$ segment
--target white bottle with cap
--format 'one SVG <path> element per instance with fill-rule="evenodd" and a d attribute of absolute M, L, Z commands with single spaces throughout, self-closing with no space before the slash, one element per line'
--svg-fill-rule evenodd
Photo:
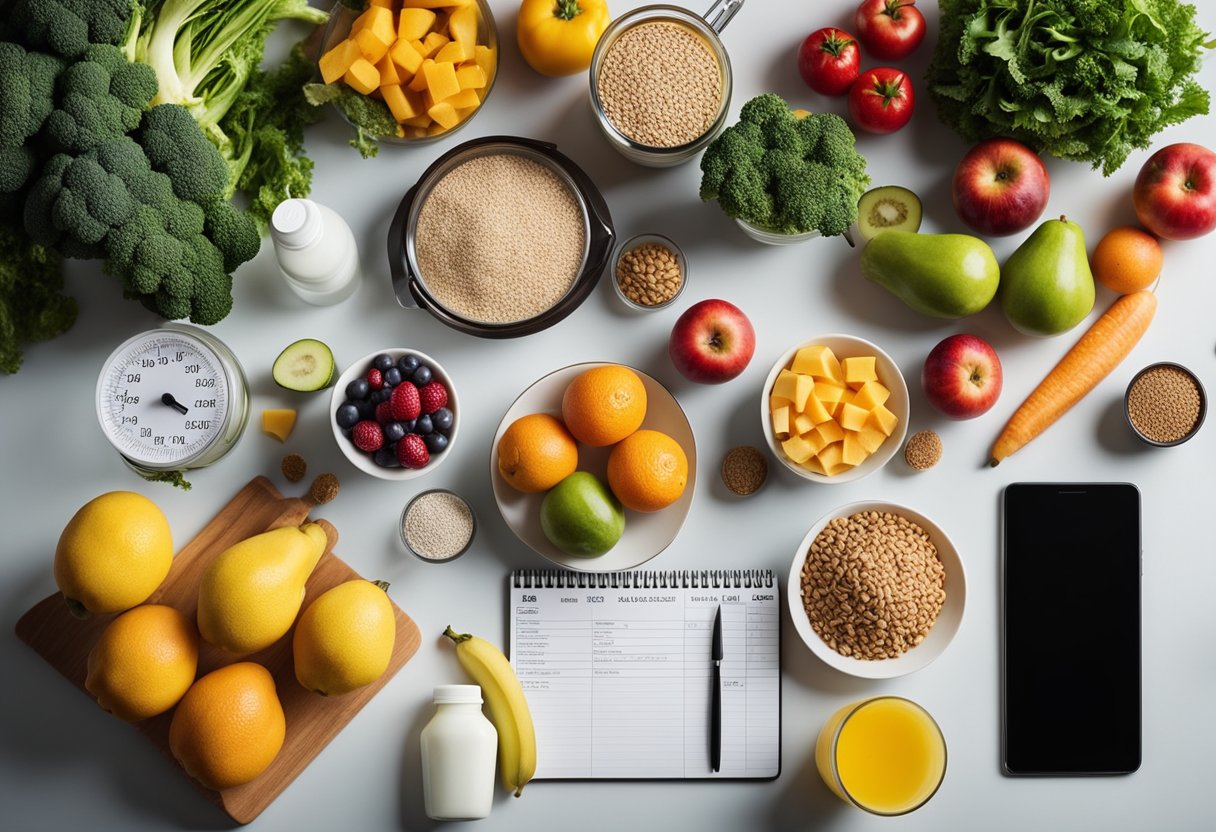
<path fill-rule="evenodd" d="M 420 738 L 424 803 L 427 816 L 435 820 L 470 820 L 488 817 L 492 807 L 498 738 L 493 724 L 483 715 L 481 689 L 476 685 L 441 685 L 434 688 L 435 715 L 423 729 Z"/>
<path fill-rule="evenodd" d="M 358 287 L 360 280 L 359 262 L 356 241 L 348 224 L 334 210 L 307 199 L 287 199 L 280 203 L 272 213 L 270 234 L 282 274 L 289 287 L 303 300 L 313 305 L 332 305 L 349 298 Z"/>

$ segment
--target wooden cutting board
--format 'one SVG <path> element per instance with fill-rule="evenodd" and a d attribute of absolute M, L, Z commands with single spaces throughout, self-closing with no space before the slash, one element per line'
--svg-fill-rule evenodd
<path fill-rule="evenodd" d="M 397 628 L 393 653 L 386 673 L 373 684 L 343 696 L 327 698 L 305 690 L 295 679 L 291 649 L 292 631 L 266 650 L 239 659 L 261 662 L 273 675 L 286 718 L 286 736 L 283 748 L 267 770 L 249 784 L 216 792 L 193 782 L 237 823 L 247 823 L 259 815 L 414 654 L 421 643 L 417 625 L 394 604 Z M 313 506 L 303 499 L 283 497 L 267 479 L 258 476 L 245 486 L 175 558 L 167 578 L 147 602 L 175 606 L 192 622 L 196 618 L 198 581 L 210 559 L 234 543 L 272 528 L 303 524 Z M 83 692 L 88 654 L 114 615 L 93 616 L 83 621 L 71 616 L 59 592 L 35 605 L 17 621 L 16 635 Z M 318 520 L 328 534 L 327 550 L 307 582 L 304 606 L 329 588 L 360 576 L 332 552 L 338 533 L 327 521 Z M 171 712 L 134 724 L 187 777 L 168 750 Z M 199 676 L 237 659 L 202 641 L 199 658 Z M 98 719 L 112 718 L 98 708 Z"/>

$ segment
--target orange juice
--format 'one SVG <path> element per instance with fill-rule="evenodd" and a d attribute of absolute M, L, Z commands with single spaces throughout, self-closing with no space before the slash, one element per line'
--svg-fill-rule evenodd
<path fill-rule="evenodd" d="M 816 747 L 817 766 L 826 784 L 842 799 L 876 814 L 895 815 L 912 811 L 929 800 L 942 782 L 946 765 L 946 746 L 939 727 L 925 710 L 911 701 L 896 697 L 880 697 L 844 706 L 834 714 L 820 732 Z"/>

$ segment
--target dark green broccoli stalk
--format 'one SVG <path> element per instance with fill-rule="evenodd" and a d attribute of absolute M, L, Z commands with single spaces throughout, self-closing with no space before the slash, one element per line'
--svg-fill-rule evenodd
<path fill-rule="evenodd" d="M 43 49 L 68 58 L 75 58 L 81 55 L 90 44 L 121 45 L 130 35 L 136 0 L 22 0 L 14 5 L 10 28 L 23 36 L 24 42 L 37 49 Z"/>
<path fill-rule="evenodd" d="M 845 121 L 835 114 L 823 113 L 796 118 L 785 101 L 775 94 L 765 94 L 748 101 L 741 110 L 739 123 L 727 128 L 706 150 L 701 159 L 700 199 L 717 201 L 725 214 L 778 233 L 795 234 L 816 230 L 825 236 L 845 235 L 857 217 L 857 202 L 869 183 L 865 160 L 855 151 L 855 137 Z"/>
<path fill-rule="evenodd" d="M 91 45 L 79 60 L 66 68 L 57 79 L 57 107 L 46 119 L 45 128 L 47 137 L 55 150 L 78 154 L 90 149 L 105 140 L 126 134 L 139 126 L 143 114 L 156 90 L 156 75 L 149 67 L 128 62 L 119 48 L 107 45 Z"/>
<path fill-rule="evenodd" d="M 0 224 L 0 373 L 16 373 L 22 364 L 22 345 L 48 340 L 64 333 L 73 325 L 77 316 L 77 305 L 74 299 L 63 294 L 64 283 L 60 258 L 55 254 L 35 244 L 17 228 Z"/>

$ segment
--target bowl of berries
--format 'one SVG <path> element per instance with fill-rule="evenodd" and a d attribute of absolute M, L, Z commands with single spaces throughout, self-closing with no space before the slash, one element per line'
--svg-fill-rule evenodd
<path fill-rule="evenodd" d="M 333 389 L 331 409 L 331 426 L 338 445 L 354 466 L 375 477 L 390 480 L 406 480 L 420 476 L 436 468 L 448 455 L 457 433 L 459 411 L 455 389 L 447 372 L 431 357 L 419 351 L 401 348 L 382 350 L 365 356 L 352 364 L 339 378 Z"/>

